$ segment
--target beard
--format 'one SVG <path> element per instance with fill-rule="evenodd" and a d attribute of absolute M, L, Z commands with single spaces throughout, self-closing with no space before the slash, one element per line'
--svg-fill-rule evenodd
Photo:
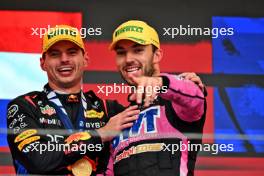
<path fill-rule="evenodd" d="M 152 56 L 149 60 L 149 61 L 144 68 L 142 68 L 143 70 L 143 74 L 140 76 L 145 76 L 149 77 L 153 76 L 154 71 L 155 73 L 153 61 L 154 55 L 152 55 Z M 131 86 L 134 86 L 134 84 L 123 75 L 121 71 L 118 72 L 122 75 L 121 76 L 126 83 Z"/>
<path fill-rule="evenodd" d="M 155 72 L 154 68 L 153 63 L 150 63 L 149 65 L 144 68 L 143 76 L 148 76 L 149 77 L 153 76 L 154 70 Z"/>

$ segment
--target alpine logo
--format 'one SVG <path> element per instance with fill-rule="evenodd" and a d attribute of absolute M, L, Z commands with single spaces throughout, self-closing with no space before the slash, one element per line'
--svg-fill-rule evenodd
<path fill-rule="evenodd" d="M 157 118 L 161 117 L 160 116 L 160 106 L 153 106 L 141 112 L 140 113 L 138 118 L 134 123 L 132 127 L 128 129 L 123 131 L 120 135 L 114 138 L 112 144 L 115 149 L 119 144 L 121 142 L 128 140 L 129 137 L 134 137 L 140 135 L 141 130 L 144 126 L 144 134 L 155 133 L 157 132 L 157 122 L 156 124 Z"/>

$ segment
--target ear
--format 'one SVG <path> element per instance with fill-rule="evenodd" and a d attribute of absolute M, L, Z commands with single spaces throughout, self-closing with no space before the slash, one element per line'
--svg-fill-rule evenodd
<path fill-rule="evenodd" d="M 87 67 L 89 64 L 90 63 L 90 59 L 87 52 L 85 52 L 84 55 L 84 67 Z"/>
<path fill-rule="evenodd" d="M 160 68 L 158 63 L 154 63 L 153 66 L 154 71 L 152 75 L 153 76 L 160 76 Z"/>
<path fill-rule="evenodd" d="M 160 74 L 160 69 L 159 64 L 163 56 L 163 51 L 161 49 L 157 49 L 154 53 L 153 60 L 153 67 L 154 71 L 152 75 L 153 76 L 159 76 Z"/>
<path fill-rule="evenodd" d="M 154 53 L 153 64 L 159 64 L 159 63 L 161 60 L 163 56 L 163 50 L 161 49 L 156 49 L 156 51 Z"/>
<path fill-rule="evenodd" d="M 43 71 L 46 71 L 45 66 L 45 60 L 42 56 L 40 59 L 40 66 Z"/>

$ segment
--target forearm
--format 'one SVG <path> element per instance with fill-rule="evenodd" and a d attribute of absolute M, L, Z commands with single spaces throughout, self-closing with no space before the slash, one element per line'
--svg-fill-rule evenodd
<path fill-rule="evenodd" d="M 195 84 L 191 81 L 187 80 L 183 80 L 176 76 L 177 75 L 164 74 L 166 73 L 162 74 L 161 75 L 163 79 L 163 86 L 167 86 L 167 90 L 160 93 L 159 96 L 163 98 L 172 102 L 172 105 L 175 111 L 182 120 L 190 122 L 194 121 L 199 120 L 204 112 L 204 105 L 205 99 L 204 95 L 197 85 Z"/>

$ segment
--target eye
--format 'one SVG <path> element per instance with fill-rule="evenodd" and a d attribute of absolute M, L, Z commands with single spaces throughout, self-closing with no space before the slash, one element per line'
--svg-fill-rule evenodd
<path fill-rule="evenodd" d="M 143 51 L 144 51 L 144 49 L 139 47 L 140 48 L 135 48 L 134 51 L 135 53 L 139 53 Z"/>
<path fill-rule="evenodd" d="M 68 54 L 71 55 L 75 55 L 79 52 L 75 49 L 72 49 L 68 51 Z"/>
<path fill-rule="evenodd" d="M 125 53 L 125 50 L 117 49 L 116 52 L 117 55 L 125 55 L 126 51 Z"/>
<path fill-rule="evenodd" d="M 60 52 L 56 51 L 52 51 L 47 54 L 51 57 L 59 57 L 60 56 Z"/>

